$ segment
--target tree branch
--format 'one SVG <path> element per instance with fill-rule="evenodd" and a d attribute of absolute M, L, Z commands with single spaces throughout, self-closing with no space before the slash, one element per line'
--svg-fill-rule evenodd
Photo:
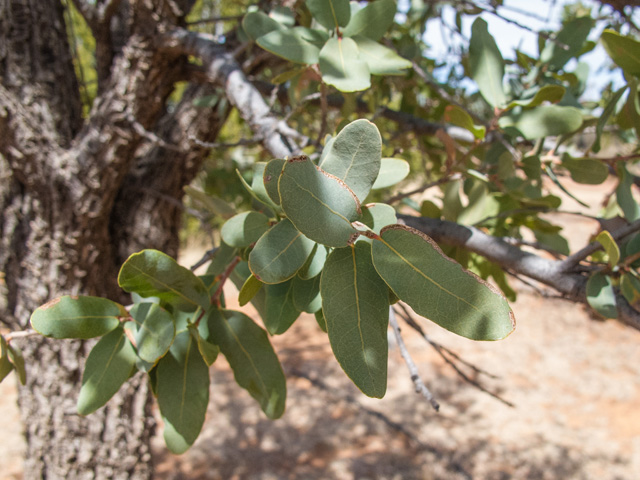
<path fill-rule="evenodd" d="M 283 121 L 276 118 L 260 93 L 248 79 L 232 55 L 210 35 L 188 31 L 183 29 L 177 29 L 165 34 L 163 48 L 186 55 L 192 55 L 200 59 L 204 64 L 208 80 L 223 87 L 227 98 L 234 107 L 238 109 L 240 115 L 248 124 L 256 136 L 261 139 L 264 146 L 275 158 L 282 158 L 300 152 L 301 148 L 298 142 L 309 144 L 309 140 L 298 132 L 290 127 Z"/>

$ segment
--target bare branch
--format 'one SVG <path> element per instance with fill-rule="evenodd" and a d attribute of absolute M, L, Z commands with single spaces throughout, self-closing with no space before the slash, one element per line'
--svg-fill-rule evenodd
<path fill-rule="evenodd" d="M 439 409 L 439 405 L 428 388 L 426 386 L 422 380 L 416 365 L 410 355 L 403 340 L 399 326 L 396 319 L 394 310 L 391 306 L 389 309 L 389 322 L 394 332 L 397 344 L 401 354 L 409 370 L 412 380 L 414 384 L 416 393 L 422 394 L 437 412 Z"/>
<path fill-rule="evenodd" d="M 207 78 L 211 81 L 222 86 L 229 101 L 239 112 L 241 116 L 248 124 L 258 138 L 262 138 L 263 145 L 274 157 L 281 158 L 297 153 L 302 149 L 297 142 L 309 143 L 308 139 L 300 134 L 274 115 L 260 93 L 248 79 L 234 58 L 210 35 L 188 31 L 183 29 L 176 29 L 166 35 L 163 47 L 168 50 L 172 50 L 179 53 L 196 56 L 203 61 L 206 71 Z"/>

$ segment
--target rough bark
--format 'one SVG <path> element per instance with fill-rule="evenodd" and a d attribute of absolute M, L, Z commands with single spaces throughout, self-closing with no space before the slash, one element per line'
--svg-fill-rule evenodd
<path fill-rule="evenodd" d="M 94 103 L 90 117 L 82 124 L 80 100 L 59 0 L 0 0 L 0 273 L 0 319 L 13 330 L 24 329 L 34 308 L 61 294 L 88 294 L 126 301 L 116 283 L 117 268 L 128 255 L 142 248 L 156 248 L 176 254 L 181 210 L 175 205 L 182 195 L 182 186 L 192 180 L 207 152 L 188 143 L 189 133 L 209 141 L 215 139 L 225 113 L 215 109 L 203 114 L 192 106 L 191 100 L 207 91 L 207 87 L 195 87 L 173 111 L 167 113 L 165 101 L 182 75 L 187 60 L 158 51 L 154 42 L 162 30 L 179 22 L 189 2 L 105 2 L 128 9 L 120 18 L 130 17 L 129 33 L 118 55 L 102 63 L 102 92 Z M 16 340 L 28 360 L 28 382 L 19 392 L 19 404 L 27 442 L 24 478 L 58 479 L 111 478 L 147 479 L 152 477 L 149 441 L 154 427 L 146 378 L 135 376 L 104 408 L 85 418 L 75 414 L 75 403 L 90 342 L 54 341 L 34 337 Z M 77 2 L 99 27 L 104 28 L 90 3 Z"/>

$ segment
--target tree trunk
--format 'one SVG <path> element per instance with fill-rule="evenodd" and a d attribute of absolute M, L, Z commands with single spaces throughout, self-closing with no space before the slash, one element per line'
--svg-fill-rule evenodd
<path fill-rule="evenodd" d="M 174 256 L 177 252 L 182 187 L 192 179 L 206 155 L 205 149 L 195 148 L 187 141 L 189 134 L 213 141 L 225 116 L 217 109 L 196 113 L 192 98 L 206 93 L 206 87 L 192 87 L 172 112 L 166 112 L 165 103 L 187 62 L 156 51 L 153 40 L 165 26 L 157 18 L 176 23 L 181 13 L 168 8 L 191 2 L 120 2 L 130 18 L 130 35 L 110 65 L 102 58 L 100 66 L 109 76 L 100 78 L 101 92 L 83 126 L 81 104 L 65 29 L 63 8 L 59 0 L 0 0 L 0 273 L 0 321 L 14 330 L 26 329 L 31 312 L 46 301 L 64 294 L 87 294 L 128 302 L 115 282 L 119 266 L 129 254 L 143 248 L 158 248 Z M 153 475 L 149 442 L 154 432 L 149 388 L 145 376 L 134 376 L 106 406 L 85 418 L 77 415 L 75 405 L 82 378 L 84 363 L 92 342 L 52 341 L 37 336 L 14 341 L 23 350 L 27 364 L 27 385 L 19 389 L 19 404 L 27 442 L 24 479 L 149 478 Z M 110 19 L 87 16 L 89 22 L 108 24 Z"/>

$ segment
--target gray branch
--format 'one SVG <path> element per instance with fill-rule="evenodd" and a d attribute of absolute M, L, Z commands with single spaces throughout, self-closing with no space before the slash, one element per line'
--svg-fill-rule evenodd
<path fill-rule="evenodd" d="M 262 142 L 264 146 L 274 157 L 284 158 L 300 151 L 299 142 L 308 143 L 308 139 L 276 117 L 255 86 L 250 82 L 233 56 L 210 35 L 190 31 L 183 29 L 177 29 L 165 35 L 163 47 L 168 50 L 197 57 L 203 62 L 208 80 L 223 87 L 226 96 L 232 105 L 236 108 L 255 134 Z"/>

